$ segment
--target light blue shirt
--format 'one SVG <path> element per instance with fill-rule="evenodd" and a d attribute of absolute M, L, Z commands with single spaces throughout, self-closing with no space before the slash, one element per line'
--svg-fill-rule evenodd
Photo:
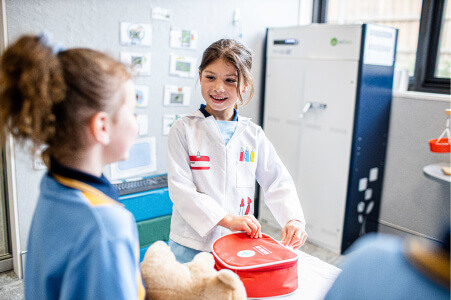
<path fill-rule="evenodd" d="M 80 190 L 70 188 L 59 183 L 51 175 L 45 175 L 42 180 L 40 188 L 40 195 L 31 227 L 29 236 L 24 278 L 26 299 L 138 299 L 138 281 L 139 263 L 137 254 L 138 240 L 138 234 L 133 215 L 119 204 L 111 204 L 94 205 L 90 203 Z"/>
<path fill-rule="evenodd" d="M 220 130 L 225 142 L 226 146 L 233 135 L 236 129 L 238 122 L 238 113 L 236 109 L 234 109 L 234 116 L 232 120 L 233 121 L 220 121 L 216 120 Z M 200 110 L 206 118 L 210 116 L 210 114 L 206 109 L 206 105 L 202 104 L 201 103 Z"/>
<path fill-rule="evenodd" d="M 226 146 L 233 135 L 236 129 L 238 122 L 239 121 L 220 121 L 218 120 L 216 121 L 218 125 L 225 142 L 225 144 Z"/>

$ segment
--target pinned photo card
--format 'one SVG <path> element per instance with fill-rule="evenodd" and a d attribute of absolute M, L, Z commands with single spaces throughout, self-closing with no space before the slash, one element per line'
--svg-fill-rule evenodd
<path fill-rule="evenodd" d="M 173 54 L 171 54 L 170 61 L 170 74 L 173 75 L 183 77 L 188 77 L 193 78 L 195 77 L 197 68 L 196 63 L 197 59 L 193 57 L 186 57 L 180 56 Z"/>
<path fill-rule="evenodd" d="M 155 172 L 157 168 L 156 152 L 155 137 L 146 137 L 148 138 L 137 139 L 129 151 L 129 156 L 127 160 L 114 163 L 110 164 L 111 180 L 123 179 L 123 178 L 140 176 L 144 174 Z"/>
<path fill-rule="evenodd" d="M 163 135 L 168 135 L 171 127 L 176 120 L 186 115 L 184 114 L 164 114 L 163 119 Z"/>
<path fill-rule="evenodd" d="M 164 92 L 164 105 L 167 106 L 188 106 L 190 102 L 191 91 L 191 87 L 189 86 L 183 86 L 165 85 Z"/>
<path fill-rule="evenodd" d="M 151 24 L 147 23 L 139 23 L 121 22 L 120 29 L 120 41 L 121 45 L 128 45 L 147 46 L 151 46 L 152 34 L 152 28 Z"/>
<path fill-rule="evenodd" d="M 168 9 L 163 8 L 159 7 L 156 7 L 152 9 L 152 19 L 166 21 L 170 21 L 171 17 L 171 11 Z"/>
<path fill-rule="evenodd" d="M 121 52 L 120 55 L 120 61 L 131 69 L 132 73 L 136 74 L 140 76 L 150 76 L 150 72 L 151 54 L 149 53 L 139 53 L 125 52 Z"/>
<path fill-rule="evenodd" d="M 139 128 L 138 134 L 141 136 L 149 134 L 148 133 L 148 115 L 146 114 L 137 114 L 136 117 Z"/>
<path fill-rule="evenodd" d="M 33 156 L 33 169 L 36 170 L 43 170 L 47 169 L 47 168 L 42 157 L 42 153 L 45 151 L 48 146 L 46 145 L 42 145 L 36 149 L 34 149 L 32 150 Z"/>
<path fill-rule="evenodd" d="M 149 98 L 149 88 L 148 86 L 140 85 L 135 85 L 136 101 L 136 106 L 139 107 L 146 107 L 148 106 Z"/>
<path fill-rule="evenodd" d="M 191 30 L 187 30 L 176 27 L 172 27 L 170 33 L 170 47 L 174 48 L 193 49 L 193 50 L 197 48 L 197 44 L 198 36 L 197 31 Z"/>

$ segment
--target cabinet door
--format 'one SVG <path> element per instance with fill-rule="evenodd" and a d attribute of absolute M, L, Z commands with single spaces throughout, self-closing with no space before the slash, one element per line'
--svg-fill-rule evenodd
<path fill-rule="evenodd" d="M 273 144 L 279 156 L 286 166 L 292 176 L 296 177 L 298 169 L 299 137 L 300 124 L 299 114 L 302 109 L 304 88 L 303 86 L 304 82 L 305 60 L 295 60 L 284 58 L 276 58 L 267 62 L 267 66 L 264 109 L 264 118 L 263 125 L 266 135 Z"/>
<path fill-rule="evenodd" d="M 358 65 L 358 61 L 293 60 L 278 58 L 268 63 L 265 99 L 264 127 L 266 134 L 275 146 L 278 153 L 292 175 L 295 182 L 307 222 L 308 239 L 339 253 L 341 244 L 353 128 Z M 311 109 L 300 119 L 300 115 L 307 102 L 313 103 Z M 316 108 L 319 104 L 325 105 L 326 109 Z"/>
<path fill-rule="evenodd" d="M 356 93 L 358 62 L 348 61 L 309 61 L 305 67 L 305 78 L 303 98 L 304 104 L 308 102 L 326 104 L 326 109 L 311 108 L 301 121 L 300 130 L 300 143 L 297 184 L 307 223 L 307 229 L 310 239 L 336 252 L 340 252 L 343 229 L 345 207 L 352 141 Z"/>

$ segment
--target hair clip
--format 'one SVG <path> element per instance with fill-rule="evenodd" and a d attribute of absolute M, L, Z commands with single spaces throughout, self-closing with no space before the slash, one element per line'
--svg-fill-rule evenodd
<path fill-rule="evenodd" d="M 46 32 L 42 32 L 38 37 L 39 42 L 43 45 L 52 49 L 53 54 L 57 54 L 60 52 L 64 51 L 65 49 L 61 43 L 54 43 L 52 40 L 52 36 L 50 33 Z"/>

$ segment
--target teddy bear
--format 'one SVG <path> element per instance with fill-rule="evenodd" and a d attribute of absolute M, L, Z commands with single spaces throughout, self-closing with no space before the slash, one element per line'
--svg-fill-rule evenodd
<path fill-rule="evenodd" d="M 236 300 L 247 299 L 245 288 L 238 275 L 229 270 L 224 270 L 216 271 L 214 268 L 214 259 L 211 253 L 203 252 L 197 254 L 191 262 L 183 264 L 177 262 L 175 257 L 166 243 L 162 241 L 157 241 L 149 247 L 141 264 L 141 269 L 146 289 L 147 299 L 166 300 L 170 299 L 191 300 L 208 300 L 212 299 L 217 300 Z"/>

